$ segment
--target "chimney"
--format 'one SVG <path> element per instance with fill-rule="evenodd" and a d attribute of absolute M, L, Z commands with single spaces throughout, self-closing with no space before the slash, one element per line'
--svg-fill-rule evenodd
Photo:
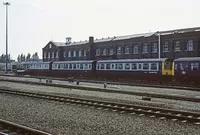
<path fill-rule="evenodd" d="M 66 37 L 66 43 L 67 45 L 71 44 L 71 39 L 73 38 L 69 37 Z"/>
<path fill-rule="evenodd" d="M 94 42 L 94 37 L 90 36 L 89 39 L 89 43 L 91 46 Z"/>

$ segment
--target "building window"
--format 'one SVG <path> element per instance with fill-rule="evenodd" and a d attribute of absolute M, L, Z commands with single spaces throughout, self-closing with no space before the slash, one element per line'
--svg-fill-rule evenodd
<path fill-rule="evenodd" d="M 135 45 L 133 48 L 133 54 L 138 54 L 138 45 Z"/>
<path fill-rule="evenodd" d="M 52 52 L 52 58 L 54 58 L 54 52 Z"/>
<path fill-rule="evenodd" d="M 193 40 L 189 40 L 187 43 L 187 51 L 193 51 Z"/>
<path fill-rule="evenodd" d="M 130 50 L 129 46 L 126 46 L 125 49 L 125 54 L 130 54 Z"/>
<path fill-rule="evenodd" d="M 107 51 L 105 47 L 103 50 L 103 55 L 106 55 Z"/>
<path fill-rule="evenodd" d="M 117 54 L 121 54 L 122 53 L 121 50 L 121 46 L 118 46 L 117 50 Z"/>
<path fill-rule="evenodd" d="M 64 52 L 63 55 L 64 59 L 66 56 L 66 52 Z"/>
<path fill-rule="evenodd" d="M 176 51 L 181 51 L 180 47 L 180 43 L 181 42 L 177 41 L 176 40 L 175 44 L 174 48 L 175 46 L 174 51 L 178 52 Z"/>
<path fill-rule="evenodd" d="M 50 52 L 48 52 L 48 58 L 50 58 Z"/>
<path fill-rule="evenodd" d="M 114 54 L 113 49 L 114 48 L 110 48 L 109 53 L 109 55 L 113 55 Z"/>
<path fill-rule="evenodd" d="M 96 56 L 100 56 L 100 49 L 96 49 Z"/>
<path fill-rule="evenodd" d="M 79 51 L 79 57 L 83 56 L 82 55 L 82 51 L 80 49 Z"/>
<path fill-rule="evenodd" d="M 46 51 L 44 54 L 44 58 L 46 59 Z"/>
<path fill-rule="evenodd" d="M 76 51 L 74 49 L 73 56 L 74 57 L 76 57 Z"/>
<path fill-rule="evenodd" d="M 158 49 L 157 47 L 157 43 L 154 43 L 152 47 L 152 51 L 153 53 L 157 53 Z"/>
<path fill-rule="evenodd" d="M 84 56 L 86 56 L 86 50 L 84 50 Z"/>
<path fill-rule="evenodd" d="M 49 48 L 52 48 L 52 44 L 49 44 Z"/>
<path fill-rule="evenodd" d="M 56 53 L 56 58 L 58 58 L 58 50 Z"/>
<path fill-rule="evenodd" d="M 68 57 L 71 57 L 71 51 L 68 52 Z"/>
<path fill-rule="evenodd" d="M 163 46 L 163 52 L 168 52 L 169 50 L 168 42 L 166 41 Z"/>
<path fill-rule="evenodd" d="M 143 53 L 148 53 L 148 47 L 146 42 L 143 46 Z"/>

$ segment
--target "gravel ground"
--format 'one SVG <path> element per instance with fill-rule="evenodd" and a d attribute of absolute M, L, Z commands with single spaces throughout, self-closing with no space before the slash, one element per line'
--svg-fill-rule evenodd
<path fill-rule="evenodd" d="M 108 85 L 107 88 L 109 89 L 118 90 L 131 91 L 144 92 L 155 93 L 166 94 L 183 95 L 198 97 L 200 97 L 200 92 L 193 91 L 181 90 L 176 89 L 162 88 L 143 87 L 135 86 L 119 85 Z M 34 78 L 30 78 L 14 77 L 10 77 L 0 76 L 0 78 L 12 79 L 19 80 L 30 81 L 34 81 L 39 82 L 39 80 Z M 89 83 L 84 82 L 80 82 L 80 86 L 93 87 L 103 88 L 103 84 Z M 76 85 L 75 83 L 70 83 L 67 81 L 63 81 L 53 80 L 53 83 L 59 84 Z M 45 82 L 45 79 L 42 79 L 42 82 Z"/>
<path fill-rule="evenodd" d="M 47 131 L 50 133 L 58 135 L 105 135 L 166 135 L 200 135 L 200 130 L 199 126 L 191 124 L 178 122 L 173 122 L 169 120 L 160 120 L 157 118 L 151 118 L 144 116 L 140 117 L 136 115 L 126 114 L 119 114 L 121 113 L 107 111 L 88 108 L 80 107 L 63 103 L 44 100 L 40 100 L 32 98 L 15 96 L 11 96 L 6 94 L 0 94 L 0 118 L 31 127 L 45 131 Z"/>
<path fill-rule="evenodd" d="M 73 89 L 59 88 L 47 86 L 43 86 L 26 84 L 15 83 L 7 82 L 0 82 L 0 87 L 7 87 L 14 88 L 18 90 L 35 92 L 40 93 L 46 93 L 56 95 L 67 96 L 78 97 L 82 97 L 86 98 L 113 101 L 119 102 L 123 102 L 135 104 L 149 105 L 159 107 L 165 107 L 171 109 L 185 110 L 187 111 L 200 112 L 200 103 L 189 102 L 185 101 L 171 100 L 155 98 L 154 99 L 153 97 L 151 101 L 147 101 L 141 100 L 141 97 L 139 96 L 130 95 L 126 94 L 110 93 L 99 92 L 95 91 L 90 91 Z"/>

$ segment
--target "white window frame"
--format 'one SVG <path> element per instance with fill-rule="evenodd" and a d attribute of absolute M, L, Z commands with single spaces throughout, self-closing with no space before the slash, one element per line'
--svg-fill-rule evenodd
<path fill-rule="evenodd" d="M 58 58 L 58 50 L 56 53 L 56 58 Z"/>
<path fill-rule="evenodd" d="M 76 50 L 74 50 L 73 53 L 73 57 L 76 57 Z"/>
<path fill-rule="evenodd" d="M 83 56 L 82 55 L 82 51 L 80 49 L 79 51 L 79 57 Z"/>
<path fill-rule="evenodd" d="M 100 56 L 100 48 L 97 48 L 96 51 L 96 56 Z"/>
<path fill-rule="evenodd" d="M 181 50 L 181 48 L 180 41 L 176 41 L 175 44 L 174 48 L 175 46 L 174 51 L 176 52 L 180 52 Z"/>
<path fill-rule="evenodd" d="M 51 49 L 52 48 L 52 44 L 49 44 L 49 48 Z"/>
<path fill-rule="evenodd" d="M 68 51 L 68 57 L 71 57 L 71 51 Z"/>
<path fill-rule="evenodd" d="M 107 53 L 107 49 L 105 47 L 103 50 L 103 54 L 101 54 L 105 56 Z"/>
<path fill-rule="evenodd" d="M 46 59 L 46 52 L 44 52 L 44 59 Z"/>
<path fill-rule="evenodd" d="M 109 51 L 109 55 L 113 55 L 114 53 L 113 48 L 110 48 Z"/>
<path fill-rule="evenodd" d="M 133 50 L 133 54 L 138 54 L 139 53 L 139 49 L 138 45 L 134 45 Z"/>
<path fill-rule="evenodd" d="M 87 54 L 86 53 L 86 48 L 84 51 L 84 58 Z"/>
<path fill-rule="evenodd" d="M 130 54 L 130 48 L 131 47 L 127 46 L 125 48 L 125 54 Z"/>
<path fill-rule="evenodd" d="M 122 54 L 122 48 L 123 47 L 119 46 L 117 48 L 117 54 L 120 55 Z"/>
<path fill-rule="evenodd" d="M 148 46 L 146 42 L 143 46 L 143 53 L 148 53 Z"/>
<path fill-rule="evenodd" d="M 169 52 L 169 45 L 167 41 L 166 41 L 163 46 L 163 52 Z"/>
<path fill-rule="evenodd" d="M 50 58 L 50 52 L 48 52 L 48 58 Z"/>
<path fill-rule="evenodd" d="M 54 52 L 52 52 L 52 58 L 54 58 Z"/>
<path fill-rule="evenodd" d="M 187 51 L 193 51 L 194 49 L 193 40 L 189 40 L 187 43 Z"/>
<path fill-rule="evenodd" d="M 152 53 L 157 53 L 158 51 L 158 44 L 157 43 L 153 43 L 152 49 Z"/>

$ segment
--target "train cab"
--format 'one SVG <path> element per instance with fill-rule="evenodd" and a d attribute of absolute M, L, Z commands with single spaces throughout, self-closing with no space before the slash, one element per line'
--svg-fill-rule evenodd
<path fill-rule="evenodd" d="M 162 64 L 162 75 L 168 75 L 169 76 L 174 75 L 173 69 L 174 69 L 173 59 L 167 58 L 165 59 L 163 59 Z"/>

